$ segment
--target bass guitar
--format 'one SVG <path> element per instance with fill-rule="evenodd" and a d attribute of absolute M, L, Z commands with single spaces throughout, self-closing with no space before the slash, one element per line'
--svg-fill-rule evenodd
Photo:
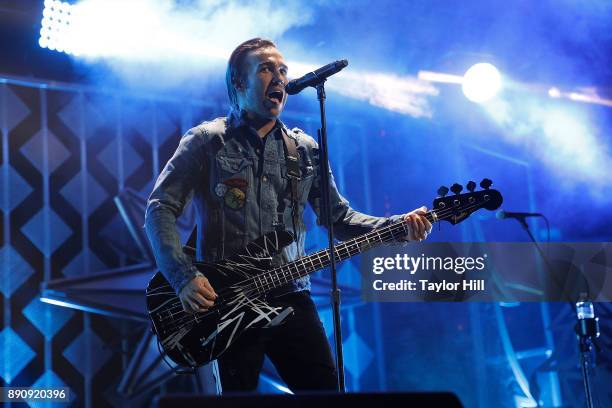
<path fill-rule="evenodd" d="M 293 309 L 270 306 L 265 300 L 266 292 L 326 267 L 330 262 L 329 249 L 319 251 L 278 267 L 272 267 L 271 259 L 294 240 L 292 234 L 285 231 L 271 232 L 248 244 L 240 253 L 216 263 L 193 262 L 195 266 L 206 276 L 218 295 L 213 307 L 204 312 L 194 314 L 185 312 L 178 297 L 163 275 L 159 271 L 154 275 L 146 290 L 147 307 L 152 326 L 164 353 L 178 365 L 186 367 L 198 367 L 215 359 L 228 349 L 245 330 L 273 326 L 281 323 L 291 315 Z M 468 192 L 461 194 L 463 187 L 455 183 L 450 190 L 455 194 L 447 196 L 448 188 L 442 186 L 438 191 L 439 197 L 434 200 L 432 210 L 425 215 L 431 223 L 447 221 L 454 225 L 464 220 L 479 209 L 495 210 L 500 207 L 503 199 L 499 192 L 490 188 L 492 182 L 485 178 L 480 184 L 483 190 L 475 191 L 476 184 L 471 180 L 467 185 Z M 396 241 L 408 235 L 408 224 L 402 220 L 338 244 L 334 248 L 336 261 L 342 261 L 383 243 Z"/>

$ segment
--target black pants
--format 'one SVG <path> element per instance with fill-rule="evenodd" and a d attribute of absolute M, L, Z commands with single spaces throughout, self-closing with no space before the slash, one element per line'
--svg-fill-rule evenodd
<path fill-rule="evenodd" d="M 328 341 L 309 292 L 300 291 L 269 299 L 269 303 L 274 306 L 291 306 L 295 312 L 280 325 L 272 328 L 247 330 L 218 360 L 219 371 L 223 393 L 252 391 L 256 390 L 265 354 L 269 357 L 283 380 L 292 391 L 337 390 L 337 379 L 335 366 Z"/>

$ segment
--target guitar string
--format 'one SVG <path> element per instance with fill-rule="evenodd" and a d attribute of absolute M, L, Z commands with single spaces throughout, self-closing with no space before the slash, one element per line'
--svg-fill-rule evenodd
<path fill-rule="evenodd" d="M 369 243 L 369 239 L 364 236 L 369 234 L 373 236 L 375 235 L 379 236 L 389 232 L 393 233 L 392 228 L 390 227 L 398 228 L 400 227 L 405 230 L 404 223 L 400 222 L 381 228 L 375 233 L 373 231 L 361 237 L 349 245 L 350 241 L 343 242 L 337 246 L 344 246 L 342 247 L 356 246 L 366 241 Z M 306 264 L 306 259 L 316 257 L 320 260 L 323 253 L 329 250 L 321 250 L 294 261 L 288 264 L 283 265 L 267 272 L 269 274 L 274 273 L 276 276 L 280 272 L 282 273 L 285 268 L 290 269 L 291 264 L 301 261 L 304 267 Z M 259 275 L 252 275 L 247 278 L 233 285 L 234 287 L 247 288 L 251 286 L 258 286 L 257 280 Z M 276 282 L 281 282 L 282 277 L 277 276 Z M 346 249 L 336 249 L 336 253 L 343 251 Z M 224 291 L 228 292 L 232 290 L 231 288 L 225 288 Z M 203 263 L 195 262 L 195 266 Z M 273 283 L 275 278 L 270 278 Z M 310 265 L 314 265 L 312 260 Z M 223 290 L 219 294 L 223 294 Z"/>
<path fill-rule="evenodd" d="M 306 257 L 302 258 L 280 267 L 281 277 L 278 272 L 270 271 L 267 275 L 273 275 L 273 272 L 277 277 L 277 282 L 272 278 L 271 284 L 266 279 L 266 283 L 262 283 L 260 274 L 252 277 L 253 284 L 245 287 L 247 293 L 251 295 L 265 293 L 274 288 L 311 273 L 312 271 L 306 272 L 311 267 L 313 271 L 327 266 L 331 263 L 330 251 L 326 249 L 317 252 Z M 396 234 L 400 231 L 404 236 L 407 232 L 405 222 L 399 222 L 366 234 L 354 242 L 348 241 L 339 245 L 343 248 L 334 248 L 338 260 L 342 261 L 376 246 L 382 242 L 387 242 L 394 239 L 397 239 Z M 317 267 L 313 260 L 316 254 Z M 365 240 L 366 246 L 362 245 Z M 309 261 L 310 266 L 306 266 Z M 372 242 L 368 236 L 371 236 Z M 432 217 L 431 222 L 435 219 Z M 259 285 L 257 281 L 259 278 Z"/>
<path fill-rule="evenodd" d="M 274 284 L 283 284 L 295 279 L 294 274 L 300 271 L 297 264 L 293 265 L 288 268 L 287 266 L 292 264 L 287 264 L 275 269 L 285 272 L 283 276 L 279 276 L 272 284 L 268 284 L 269 288 L 274 287 Z M 381 241 L 384 242 L 394 238 L 395 234 L 400 226 L 405 232 L 405 228 L 400 223 L 391 225 L 393 228 L 386 227 L 380 230 L 377 234 L 372 234 L 379 236 Z M 372 242 L 367 238 L 356 241 L 354 245 L 347 246 L 342 252 L 346 251 L 351 256 L 355 255 L 361 252 L 365 249 L 363 245 L 357 245 L 367 241 L 368 244 L 373 243 L 379 243 L 378 241 Z M 243 293 L 249 293 L 255 290 L 261 290 L 263 286 L 256 283 L 251 277 L 242 282 L 250 282 L 245 285 L 239 286 Z M 323 258 L 329 258 L 328 254 L 324 254 L 329 251 L 322 250 L 308 256 L 310 258 L 316 257 L 318 262 L 322 262 L 323 268 L 326 262 Z M 178 298 L 171 307 L 165 309 L 170 310 L 179 308 L 183 309 Z M 336 252 L 342 261 L 342 255 L 341 257 L 338 249 Z M 315 262 L 311 261 L 311 266 L 314 266 Z M 290 270 L 295 266 L 295 271 Z M 287 280 L 282 281 L 283 277 Z M 202 313 L 207 314 L 209 311 Z"/>
<path fill-rule="evenodd" d="M 241 287 L 242 291 L 245 295 L 251 295 L 263 289 L 263 293 L 273 288 L 286 283 L 300 276 L 300 270 L 297 263 L 301 260 L 302 266 L 306 266 L 304 259 L 309 258 L 313 259 L 316 254 L 318 262 L 322 261 L 321 257 L 322 253 L 325 259 L 317 269 L 327 266 L 329 255 L 329 250 L 322 250 L 303 258 L 277 268 L 283 273 L 283 277 L 291 277 L 285 281 L 281 282 L 281 276 L 277 281 L 267 285 L 258 285 L 256 281 L 259 275 L 244 280 L 235 285 L 236 286 L 245 282 L 253 281 Z M 370 240 L 367 236 L 378 236 L 380 241 L 386 242 L 386 240 L 394 238 L 394 233 L 401 228 L 405 232 L 406 223 L 399 222 L 363 235 L 362 237 L 354 238 L 355 242 L 347 245 L 350 241 L 344 243 L 345 249 L 350 257 L 370 248 L 366 247 L 364 248 L 359 245 L 365 241 L 370 245 Z M 180 298 L 173 302 L 175 306 L 167 308 L 168 311 L 181 308 L 177 313 L 170 313 L 168 317 L 172 317 L 178 314 L 185 313 L 186 315 L 181 319 L 176 320 L 173 324 L 179 324 L 185 321 L 196 321 L 195 314 L 188 314 L 182 310 Z M 438 221 L 445 219 L 448 214 L 456 212 L 456 208 L 451 208 L 447 210 L 441 210 L 437 213 L 433 210 L 427 213 L 426 217 L 435 212 Z M 213 313 L 217 310 L 209 310 L 209 311 L 197 313 L 197 317 L 204 317 L 209 314 Z M 479 205 L 475 204 L 463 208 L 467 210 Z M 296 277 L 291 270 L 292 266 L 295 267 Z M 343 260 L 337 248 L 336 252 L 339 256 L 340 260 Z M 274 270 L 267 274 L 279 274 Z M 351 246 L 355 246 L 353 250 L 347 249 Z M 314 266 L 314 262 L 310 260 L 311 266 Z M 434 221 L 434 217 L 431 217 L 431 221 Z M 375 244 L 380 243 L 375 240 Z M 284 271 L 285 267 L 288 271 Z"/>
<path fill-rule="evenodd" d="M 368 235 L 376 235 L 385 234 L 389 232 L 394 233 L 393 229 L 396 228 L 405 230 L 405 223 L 402 221 L 382 228 L 380 229 L 374 230 L 362 236 L 337 245 L 345 247 L 360 244 L 364 241 L 369 242 Z M 321 254 L 325 254 L 324 256 L 328 257 L 329 249 L 324 249 L 311 254 L 287 264 L 281 266 L 267 273 L 269 275 L 273 274 L 278 275 L 277 269 L 284 273 L 283 269 L 286 268 L 290 270 L 293 264 L 297 268 L 297 263 L 301 262 L 304 267 L 306 264 L 306 259 L 313 258 L 317 254 L 317 259 L 321 260 Z M 435 209 L 425 214 L 430 217 L 429 221 L 432 222 L 443 220 L 449 215 L 457 211 L 454 207 L 449 209 L 441 210 L 437 213 L 436 213 Z M 235 286 L 242 286 L 242 288 L 247 288 L 250 286 L 258 286 L 256 280 L 262 277 L 259 275 L 254 275 L 234 285 Z M 270 289 L 274 287 L 274 279 L 272 279 L 272 285 L 260 285 L 263 287 Z M 471 209 L 479 204 L 475 204 L 465 207 L 465 209 Z M 276 280 L 280 283 L 281 276 Z M 437 216 L 435 217 L 431 216 L 433 212 Z M 313 262 L 310 261 L 311 265 L 314 266 Z M 283 284 L 289 282 L 287 281 L 281 283 Z M 338 248 L 335 252 L 339 253 Z M 351 243 L 354 240 L 356 242 Z M 250 281 L 252 283 L 246 283 Z"/>
<path fill-rule="evenodd" d="M 248 288 L 252 286 L 257 286 L 257 282 L 255 282 L 257 274 L 247 278 L 231 286 L 238 287 L 242 289 Z M 319 260 L 322 254 L 327 251 L 325 250 L 321 250 L 314 253 L 310 254 L 303 258 L 300 258 L 301 261 L 307 258 L 313 258 L 316 256 Z M 268 272 L 270 274 L 274 273 L 278 274 L 279 269 L 281 271 L 291 264 L 297 261 L 299 260 L 290 262 L 290 264 L 286 264 L 276 268 Z M 372 234 L 375 235 L 381 235 L 386 234 L 393 231 L 387 231 L 385 230 L 391 226 L 387 226 L 380 229 L 378 234 Z M 364 241 L 370 241 L 366 238 L 349 245 L 352 246 L 356 246 Z M 232 290 L 232 288 L 223 288 L 225 289 L 218 294 L 223 294 L 224 292 L 228 292 Z M 276 281 L 280 282 L 281 277 L 277 277 Z M 349 241 L 346 242 L 339 245 L 345 246 Z M 400 223 L 396 224 L 393 224 L 394 227 L 398 227 Z M 337 248 L 336 250 L 337 254 L 339 251 Z M 199 264 L 197 261 L 195 265 Z M 309 262 L 312 264 L 314 262 Z"/>
<path fill-rule="evenodd" d="M 281 277 L 269 284 L 269 289 L 275 287 L 274 284 L 278 284 L 278 285 L 287 283 L 299 276 L 295 276 L 294 273 L 300 271 L 297 264 L 292 266 L 295 267 L 295 271 L 291 271 L 290 268 L 286 268 L 288 264 L 276 269 L 286 269 L 289 274 L 285 273 L 283 277 Z M 253 282 L 241 287 L 243 293 L 248 296 L 253 292 L 263 289 L 263 286 Z M 180 303 L 180 299 L 172 303 L 175 305 L 165 309 L 169 311 L 174 309 L 178 311 L 164 317 L 166 318 L 170 318 L 182 312 L 187 313 L 182 310 L 182 306 Z M 322 255 L 324 256 L 317 255 L 327 251 L 323 250 L 307 256 L 313 258 L 316 254 L 318 261 L 321 262 L 321 266 L 316 268 L 325 267 L 327 261 L 323 259 L 326 258 L 329 260 L 329 256 Z M 352 249 L 348 250 L 349 257 L 357 254 L 368 248 L 364 248 L 363 246 L 351 245 Z M 380 234 L 382 243 L 388 240 L 393 238 L 394 231 L 389 230 Z M 199 317 L 205 317 L 207 314 L 214 313 L 214 310 L 209 310 L 197 316 Z M 184 318 L 191 318 L 191 320 L 195 320 L 192 315 L 187 314 Z M 172 323 L 180 323 L 179 319 Z M 243 282 L 247 282 L 253 279 L 250 278 Z M 287 281 L 281 281 L 284 277 Z M 314 262 L 310 264 L 314 267 Z M 342 260 L 342 256 L 338 257 Z"/>
<path fill-rule="evenodd" d="M 281 276 L 275 283 L 272 279 L 272 283 L 258 286 L 256 279 L 261 277 L 257 275 L 240 282 L 234 286 L 238 286 L 244 282 L 253 281 L 241 287 L 243 293 L 248 296 L 256 293 L 263 289 L 262 293 L 300 277 L 300 270 L 297 263 L 301 261 L 302 266 L 306 266 L 304 259 L 309 258 L 313 258 L 317 254 L 317 260 L 322 263 L 317 267 L 318 270 L 327 266 L 328 261 L 324 259 L 323 263 L 320 254 L 324 254 L 325 259 L 329 259 L 329 249 L 318 251 L 308 256 L 284 265 L 269 272 L 269 276 L 273 273 L 278 274 L 275 270 L 279 270 L 287 280 L 281 283 Z M 363 248 L 359 245 L 365 241 L 370 245 L 369 235 L 378 237 L 380 241 L 375 241 L 373 246 L 380 243 L 395 238 L 394 233 L 401 229 L 405 232 L 406 223 L 403 221 L 375 230 L 354 239 L 354 242 L 348 245 L 352 240 L 350 240 L 340 245 L 345 247 L 349 258 L 370 248 L 368 247 Z M 185 322 L 196 322 L 197 318 L 202 318 L 217 311 L 211 310 L 194 314 L 188 314 L 182 310 L 182 306 L 179 299 L 173 302 L 174 306 L 169 307 L 165 310 L 181 309 L 174 313 L 169 313 L 168 317 L 170 318 L 182 312 L 186 314 L 183 318 L 177 320 L 172 323 L 176 328 Z M 430 222 L 443 220 L 457 211 L 454 207 L 449 209 L 436 211 L 432 210 L 425 215 Z M 464 208 L 464 211 L 480 205 L 474 204 Z M 291 270 L 292 266 L 295 267 L 296 277 Z M 336 251 L 340 258 L 338 259 L 343 260 L 337 248 Z M 355 246 L 355 249 L 349 250 L 350 246 Z M 315 263 L 311 261 L 311 267 Z M 222 307 L 223 303 L 218 305 Z M 432 214 L 436 215 L 435 219 Z M 283 271 L 286 267 L 287 271 Z"/>
<path fill-rule="evenodd" d="M 300 276 L 300 265 L 302 268 L 307 265 L 305 259 L 313 259 L 316 255 L 319 265 L 316 269 L 324 268 L 329 261 L 325 258 L 329 258 L 329 250 L 321 250 L 305 257 L 270 271 L 267 275 L 277 275 L 276 282 L 273 277 L 270 283 L 262 284 L 260 275 L 256 275 L 238 283 L 234 286 L 242 285 L 243 293 L 250 293 L 261 291 L 264 293 L 273 288 L 289 282 L 294 279 Z M 390 238 L 394 238 L 395 231 L 401 228 L 405 234 L 406 226 L 404 222 L 399 222 L 368 233 L 353 242 L 349 241 L 345 242 L 342 249 L 336 249 L 339 259 L 343 260 L 340 251 L 346 251 L 350 257 L 370 248 L 359 245 L 365 241 L 370 245 L 370 240 L 367 235 L 378 236 L 379 241 L 374 240 L 375 245 L 380 242 L 385 242 Z M 456 212 L 456 208 L 449 208 L 451 209 L 441 210 L 437 213 L 433 210 L 427 213 L 426 216 L 431 216 L 431 221 L 435 221 L 431 213 L 435 213 L 438 221 L 445 219 L 448 214 Z M 171 307 L 167 308 L 168 311 L 175 309 L 183 309 L 179 299 L 177 299 Z M 350 248 L 353 245 L 357 250 L 354 254 Z M 464 208 L 469 209 L 478 205 L 477 203 Z M 290 269 L 295 266 L 296 277 Z M 280 272 L 274 272 L 279 269 L 283 276 L 278 276 Z M 310 260 L 310 264 L 314 267 L 314 261 Z M 173 313 L 167 317 L 172 317 L 178 313 Z M 204 317 L 209 311 L 207 312 L 200 316 Z M 325 260 L 322 262 L 321 254 Z M 252 282 L 245 285 L 244 282 Z M 391 237 L 387 236 L 390 232 Z"/>
<path fill-rule="evenodd" d="M 205 312 L 198 313 L 196 318 L 195 314 L 190 314 L 184 311 L 179 299 L 177 304 L 165 310 L 169 311 L 175 309 L 175 312 L 170 313 L 163 318 L 166 319 L 174 317 L 174 316 L 184 314 L 183 317 L 175 320 L 166 327 L 173 332 L 185 326 L 184 323 L 197 322 L 198 319 L 206 317 L 208 315 L 216 312 L 216 310 L 209 310 Z M 246 297 L 251 296 L 262 289 L 256 285 L 250 284 L 243 288 L 242 292 Z M 359 249 L 352 249 L 351 256 L 360 253 Z M 292 278 L 282 283 L 284 284 L 296 278 Z M 219 304 L 219 309 L 225 305 Z"/>

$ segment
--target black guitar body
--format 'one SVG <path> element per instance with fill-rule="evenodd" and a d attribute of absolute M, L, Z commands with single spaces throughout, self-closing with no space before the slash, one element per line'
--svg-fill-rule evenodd
<path fill-rule="evenodd" d="M 248 244 L 242 252 L 218 263 L 196 263 L 197 267 L 208 279 L 219 296 L 214 307 L 203 313 L 191 314 L 184 311 L 178 297 L 165 278 L 160 272 L 156 273 L 149 283 L 146 292 L 147 306 L 154 330 L 167 356 L 177 364 L 187 367 L 197 367 L 216 359 L 247 329 L 273 326 L 279 324 L 292 313 L 291 308 L 273 308 L 264 301 L 262 295 L 251 285 L 254 276 L 267 272 L 271 267 L 271 259 L 284 247 L 294 242 L 290 232 L 271 232 Z"/>

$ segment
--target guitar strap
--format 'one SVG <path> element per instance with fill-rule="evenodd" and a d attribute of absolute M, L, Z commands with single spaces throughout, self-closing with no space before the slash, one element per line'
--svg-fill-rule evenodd
<path fill-rule="evenodd" d="M 285 155 L 287 171 L 287 175 L 290 183 L 291 197 L 292 217 L 294 230 L 297 234 L 296 226 L 298 223 L 298 210 L 299 206 L 298 199 L 298 182 L 301 178 L 301 173 L 299 163 L 299 156 L 297 150 L 297 141 L 291 139 L 288 135 L 286 129 L 282 126 L 282 132 L 285 150 Z"/>

